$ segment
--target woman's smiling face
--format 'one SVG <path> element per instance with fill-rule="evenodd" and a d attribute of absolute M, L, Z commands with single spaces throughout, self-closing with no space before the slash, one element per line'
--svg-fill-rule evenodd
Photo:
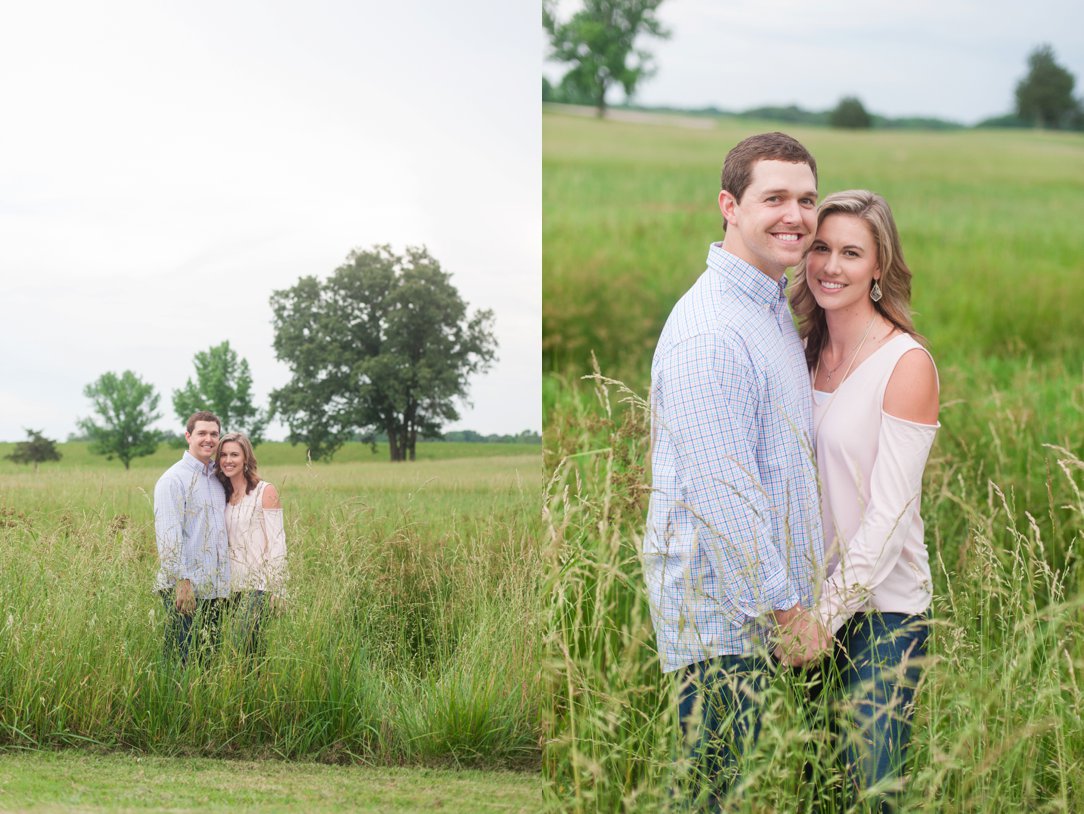
<path fill-rule="evenodd" d="M 242 471 L 245 463 L 244 453 L 240 445 L 233 441 L 227 441 L 221 445 L 221 449 L 219 451 L 217 464 L 219 469 L 228 477 L 232 478 L 234 474 Z"/>
<path fill-rule="evenodd" d="M 871 229 L 865 221 L 854 215 L 836 213 L 826 217 L 820 225 L 806 260 L 806 281 L 818 304 L 827 311 L 850 307 L 869 300 L 869 294 L 873 281 L 880 278 L 877 246 Z"/>

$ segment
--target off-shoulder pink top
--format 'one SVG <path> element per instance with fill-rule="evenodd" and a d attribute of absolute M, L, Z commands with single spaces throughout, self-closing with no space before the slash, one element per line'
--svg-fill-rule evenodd
<path fill-rule="evenodd" d="M 279 596 L 284 594 L 286 578 L 286 544 L 282 509 L 265 509 L 262 502 L 263 493 L 269 482 L 260 481 L 253 491 L 243 496 L 236 505 L 227 504 L 225 514 L 230 560 L 230 580 L 231 592 L 250 590 L 268 591 Z"/>
<path fill-rule="evenodd" d="M 814 424 L 817 462 L 821 483 L 821 499 L 827 575 L 815 610 L 833 635 L 857 610 L 871 610 L 916 614 L 928 609 L 932 596 L 932 581 L 920 509 L 922 475 L 938 426 L 914 423 L 883 412 L 883 399 L 890 377 L 902 355 L 922 345 L 906 333 L 891 339 L 865 359 L 832 393 L 814 391 Z"/>

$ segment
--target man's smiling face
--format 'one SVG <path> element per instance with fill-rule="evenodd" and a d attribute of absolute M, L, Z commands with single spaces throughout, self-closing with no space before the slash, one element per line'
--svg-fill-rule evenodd
<path fill-rule="evenodd" d="M 786 270 L 799 262 L 812 241 L 816 226 L 816 181 L 809 165 L 775 160 L 762 160 L 753 165 L 750 182 L 739 203 L 726 189 L 720 193 L 719 206 L 728 223 L 724 248 L 775 279 L 780 279 Z"/>
<path fill-rule="evenodd" d="M 192 432 L 186 432 L 186 439 L 189 445 L 189 452 L 203 464 L 207 464 L 214 458 L 220 434 L 219 425 L 213 421 L 197 420 L 194 425 Z"/>

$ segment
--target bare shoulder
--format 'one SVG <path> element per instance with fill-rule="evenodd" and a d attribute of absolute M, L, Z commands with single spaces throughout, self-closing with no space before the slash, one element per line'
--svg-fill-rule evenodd
<path fill-rule="evenodd" d="M 262 494 L 262 507 L 266 509 L 277 509 L 281 508 L 281 502 L 277 490 L 273 484 L 267 482 Z"/>
<path fill-rule="evenodd" d="M 939 410 L 938 380 L 935 365 L 929 354 L 923 348 L 913 348 L 902 355 L 893 370 L 884 395 L 883 410 L 890 415 L 912 422 L 932 425 L 937 423 Z"/>

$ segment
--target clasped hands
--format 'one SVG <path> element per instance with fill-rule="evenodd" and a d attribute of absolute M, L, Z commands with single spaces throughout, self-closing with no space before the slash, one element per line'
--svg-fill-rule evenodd
<path fill-rule="evenodd" d="M 777 625 L 774 655 L 779 662 L 794 667 L 802 666 L 815 660 L 829 651 L 833 640 L 816 615 L 796 605 L 788 610 L 774 612 L 775 621 Z"/>
<path fill-rule="evenodd" d="M 191 616 L 195 613 L 196 603 L 195 592 L 191 581 L 187 579 L 182 579 L 177 581 L 175 588 L 174 606 L 179 613 L 185 616 Z"/>

